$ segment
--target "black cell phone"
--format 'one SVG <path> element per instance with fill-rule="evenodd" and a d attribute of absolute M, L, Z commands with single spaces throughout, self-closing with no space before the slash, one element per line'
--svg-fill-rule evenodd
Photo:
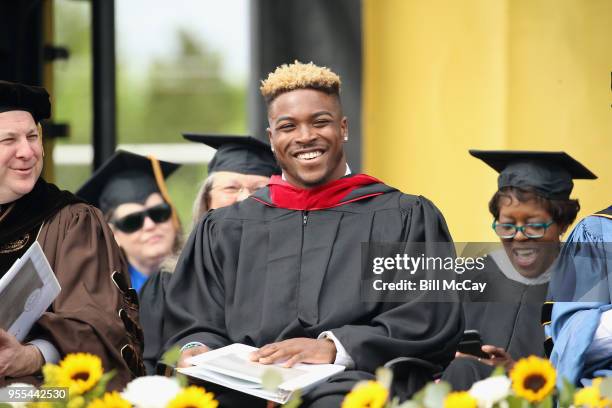
<path fill-rule="evenodd" d="M 482 340 L 480 334 L 477 330 L 465 330 L 463 335 L 458 345 L 458 351 L 462 353 L 472 355 L 481 358 L 489 358 L 490 356 L 482 351 Z"/>

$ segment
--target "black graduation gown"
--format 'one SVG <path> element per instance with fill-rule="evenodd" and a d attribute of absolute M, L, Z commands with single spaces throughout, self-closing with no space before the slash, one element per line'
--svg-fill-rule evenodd
<path fill-rule="evenodd" d="M 542 305 L 546 298 L 548 283 L 533 285 L 526 285 L 507 278 L 500 269 L 490 255 L 485 262 L 485 268 L 480 272 L 466 278 L 487 283 L 487 289 L 484 294 L 471 295 L 471 302 L 464 303 L 465 323 L 465 330 L 479 330 L 483 344 L 489 344 L 504 348 L 515 360 L 532 355 L 545 357 L 544 346 L 545 336 L 540 317 Z M 474 382 L 488 377 L 493 368 L 473 360 L 467 361 L 455 361 L 468 359 L 461 358 L 453 361 L 445 371 L 443 379 L 450 382 L 455 389 L 462 390 L 469 389 Z"/>
<path fill-rule="evenodd" d="M 382 184 L 362 188 L 369 195 L 378 188 L 383 194 L 323 210 L 297 211 L 269 206 L 269 188 L 262 189 L 249 199 L 208 213 L 191 234 L 167 288 L 164 321 L 166 347 L 198 341 L 214 349 L 237 342 L 259 347 L 269 343 L 297 337 L 315 338 L 324 331 L 331 330 L 355 362 L 355 368 L 344 372 L 311 392 L 310 396 L 347 393 L 356 380 L 371 378 L 374 371 L 388 361 L 399 356 L 416 356 L 445 366 L 452 357 L 463 328 L 461 303 L 427 303 L 409 302 L 367 303 L 360 300 L 361 268 L 361 242 L 449 242 L 451 238 L 443 217 L 433 204 L 425 198 L 403 194 Z"/>
<path fill-rule="evenodd" d="M 161 356 L 160 353 L 163 345 L 162 341 L 163 325 L 163 310 L 165 302 L 165 291 L 169 280 L 172 274 L 162 270 L 152 274 L 143 285 L 139 294 L 140 310 L 139 316 L 144 336 L 144 341 L 143 359 L 147 375 L 152 375 L 156 373 L 156 366 L 157 362 Z"/>

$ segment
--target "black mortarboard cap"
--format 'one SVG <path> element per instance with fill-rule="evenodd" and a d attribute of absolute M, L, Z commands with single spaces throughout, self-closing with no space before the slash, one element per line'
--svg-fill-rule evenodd
<path fill-rule="evenodd" d="M 469 150 L 471 155 L 482 160 L 499 173 L 498 182 L 498 190 L 507 187 L 514 187 L 526 189 L 533 189 L 545 198 L 552 199 L 568 199 L 573 188 L 573 179 L 594 179 L 598 177 L 580 163 L 565 152 L 494 150 Z"/>
<path fill-rule="evenodd" d="M 98 208 L 104 213 L 117 207 L 122 204 L 131 202 L 144 203 L 151 194 L 157 192 L 166 198 L 160 188 L 156 179 L 152 160 L 147 157 L 125 151 L 119 150 L 101 166 L 94 173 L 75 194 Z M 181 165 L 165 161 L 157 160 L 164 179 L 174 172 Z"/>
<path fill-rule="evenodd" d="M 218 171 L 229 171 L 243 174 L 258 175 L 269 177 L 275 174 L 281 174 L 280 168 L 279 168 L 268 144 L 250 136 L 226 135 L 198 134 L 184 133 L 183 137 L 190 141 L 203 143 L 217 150 L 217 151 L 208 165 L 208 174 Z"/>
<path fill-rule="evenodd" d="M 51 109 L 49 95 L 45 89 L 41 87 L 32 86 L 0 80 L 0 112 L 4 112 L 16 110 L 21 110 L 30 112 L 36 122 L 49 118 Z"/>

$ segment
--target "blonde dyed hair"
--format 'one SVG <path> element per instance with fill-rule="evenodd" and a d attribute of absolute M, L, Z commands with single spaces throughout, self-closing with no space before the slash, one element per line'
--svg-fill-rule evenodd
<path fill-rule="evenodd" d="M 340 77 L 328 68 L 317 66 L 312 62 L 305 64 L 296 60 L 294 63 L 282 65 L 268 75 L 267 79 L 261 81 L 260 91 L 264 98 L 268 104 L 273 101 L 276 97 L 283 93 L 299 89 L 314 89 L 322 91 L 329 94 L 339 95 L 341 83 Z"/>

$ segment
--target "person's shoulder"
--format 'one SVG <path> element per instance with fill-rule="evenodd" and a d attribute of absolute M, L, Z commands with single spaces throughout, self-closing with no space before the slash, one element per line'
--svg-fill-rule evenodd
<path fill-rule="evenodd" d="M 593 214 L 582 219 L 575 227 L 568 238 L 567 242 L 598 242 L 609 241 L 611 235 L 612 237 L 612 219 L 605 216 L 601 216 L 600 214 Z"/>
<path fill-rule="evenodd" d="M 268 221 L 294 211 L 286 209 L 274 207 L 252 197 L 251 197 L 228 206 L 212 210 L 207 213 L 204 218 L 205 222 L 212 223 L 228 222 L 259 221 Z"/>
<path fill-rule="evenodd" d="M 424 196 L 404 193 L 400 193 L 399 203 L 399 207 L 403 210 L 409 210 L 414 211 L 414 210 L 440 213 L 440 212 L 436 205 L 429 199 Z"/>
<path fill-rule="evenodd" d="M 97 219 L 102 219 L 103 217 L 102 212 L 97 208 L 92 205 L 82 202 L 75 202 L 67 205 L 60 210 L 60 212 L 64 215 L 81 216 L 88 216 L 93 217 Z"/>
<path fill-rule="evenodd" d="M 104 219 L 102 212 L 97 208 L 89 204 L 82 202 L 76 202 L 68 204 L 59 210 L 49 221 L 51 224 L 68 225 L 73 225 L 77 224 L 79 225 L 98 226 L 101 228 L 107 227 L 107 223 Z"/>

